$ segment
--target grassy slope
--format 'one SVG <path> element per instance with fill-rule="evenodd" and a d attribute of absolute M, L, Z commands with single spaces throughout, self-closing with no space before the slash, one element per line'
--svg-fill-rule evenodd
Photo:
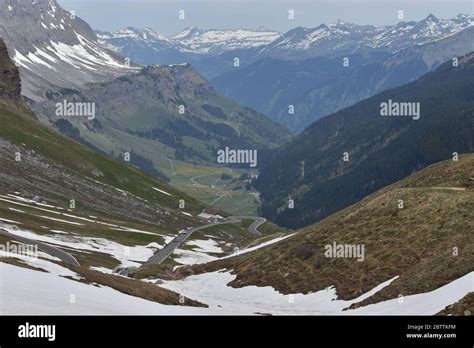
<path fill-rule="evenodd" d="M 79 144 L 60 135 L 56 132 L 42 125 L 32 117 L 24 107 L 2 102 L 0 106 L 0 122 L 2 126 L 0 130 L 0 136 L 12 142 L 29 150 L 33 150 L 56 164 L 66 167 L 74 174 L 87 177 L 94 177 L 93 172 L 99 170 L 104 175 L 99 178 L 101 182 L 129 192 L 148 200 L 173 209 L 177 208 L 179 199 L 186 199 L 188 210 L 199 211 L 204 207 L 198 201 L 184 194 L 167 184 L 132 167 L 94 152 Z M 149 190 L 150 186 L 158 188 L 172 194 L 173 196 L 162 195 L 157 197 Z"/>
<path fill-rule="evenodd" d="M 96 153 L 77 143 L 64 137 L 35 120 L 28 109 L 22 103 L 16 104 L 2 100 L 0 104 L 0 139 L 5 139 L 19 147 L 23 160 L 19 163 L 13 161 L 14 153 L 5 155 L 5 150 L 0 151 L 4 157 L 0 159 L 0 172 L 6 176 L 0 186 L 0 194 L 5 195 L 19 190 L 31 198 L 35 195 L 40 195 L 49 203 L 59 207 L 67 208 L 71 197 L 81 197 L 77 201 L 75 209 L 69 213 L 80 218 L 67 217 L 60 215 L 66 211 L 50 208 L 46 211 L 30 204 L 23 205 L 13 204 L 5 199 L 0 200 L 0 218 L 21 222 L 21 227 L 41 235 L 54 235 L 53 230 L 66 231 L 70 234 L 94 238 L 102 238 L 127 246 L 146 245 L 153 242 L 164 244 L 164 235 L 173 235 L 180 229 L 188 226 L 201 224 L 198 220 L 181 214 L 178 208 L 178 201 L 183 198 L 186 202 L 186 212 L 198 214 L 206 207 L 201 203 L 161 181 L 125 164 Z M 118 261 L 106 254 L 99 252 L 83 254 L 79 251 L 71 251 L 85 267 L 94 266 L 113 268 L 118 265 Z M 57 167 L 77 185 L 71 187 L 70 183 L 63 182 L 64 177 L 47 177 L 47 167 Z M 149 232 L 157 235 L 114 230 L 110 226 L 101 223 L 111 224 Z M 133 194 L 141 200 L 132 197 L 124 198 L 113 188 L 118 188 Z M 111 186 L 110 189 L 85 178 L 91 178 Z M 80 220 L 91 215 L 98 217 L 92 219 L 103 223 Z M 153 214 L 157 208 L 167 211 L 168 215 Z M 173 195 L 167 196 L 150 188 L 156 187 Z M 74 224 L 57 221 L 50 219 L 60 219 L 75 222 Z M 136 207 L 147 208 L 143 211 L 132 213 Z M 92 174 L 99 170 L 103 176 L 97 178 Z M 33 151 L 34 155 L 27 158 L 26 154 Z M 128 210 L 132 212 L 126 216 L 122 212 Z M 34 162 L 42 157 L 40 164 Z M 102 203 L 90 204 L 94 201 Z M 16 176 L 16 181 L 10 182 Z"/>
<path fill-rule="evenodd" d="M 270 285 L 284 293 L 294 293 L 316 291 L 334 285 L 342 299 L 352 298 L 395 276 L 401 277 L 370 299 L 374 301 L 433 290 L 474 270 L 474 237 L 472 233 L 474 218 L 474 154 L 460 157 L 459 162 L 447 161 L 429 167 L 395 184 L 376 192 L 362 201 L 304 229 L 295 236 L 269 247 L 236 257 L 182 270 L 183 274 L 208 272 L 225 268 L 232 270 L 238 277 L 230 285 L 237 287 L 251 285 L 263 286 Z M 325 246 L 334 242 L 341 244 L 363 244 L 365 248 L 365 261 L 361 262 L 347 258 L 330 259 L 324 256 Z M 405 209 L 398 209 L 398 199 L 404 199 Z M 459 248 L 458 256 L 453 255 L 453 247 Z M 453 191 L 452 187 L 462 189 Z"/>

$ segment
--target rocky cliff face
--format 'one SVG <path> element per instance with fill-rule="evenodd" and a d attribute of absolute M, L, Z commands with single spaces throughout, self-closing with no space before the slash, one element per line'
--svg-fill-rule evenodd
<path fill-rule="evenodd" d="M 19 73 L 18 69 L 11 61 L 8 55 L 7 49 L 3 41 L 0 39 L 0 98 L 20 99 L 21 85 Z"/>

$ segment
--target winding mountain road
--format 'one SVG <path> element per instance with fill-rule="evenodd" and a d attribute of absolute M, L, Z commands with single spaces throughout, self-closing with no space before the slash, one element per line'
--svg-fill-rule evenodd
<path fill-rule="evenodd" d="M 165 260 L 179 247 L 195 232 L 204 229 L 215 226 L 229 224 L 233 224 L 241 222 L 242 219 L 250 219 L 255 220 L 248 228 L 249 233 L 256 235 L 261 235 L 261 233 L 256 229 L 268 220 L 264 218 L 258 217 L 240 217 L 232 216 L 227 218 L 221 222 L 212 223 L 198 227 L 188 229 L 182 232 L 163 248 L 156 253 L 146 262 L 139 268 L 146 266 L 155 265 L 159 265 Z"/>
<path fill-rule="evenodd" d="M 259 226 L 260 226 L 266 222 L 267 221 L 265 218 L 259 217 L 241 216 L 236 218 L 241 219 L 239 220 L 244 219 L 254 220 L 254 222 L 248 227 L 248 231 L 252 234 L 257 235 L 255 236 L 260 236 L 262 233 L 257 230 Z"/>
<path fill-rule="evenodd" d="M 0 235 L 7 237 L 25 244 L 32 245 L 36 245 L 40 251 L 42 251 L 50 255 L 58 258 L 62 261 L 68 264 L 76 266 L 80 266 L 79 261 L 71 255 L 59 249 L 48 244 L 26 238 L 12 234 L 0 228 Z"/>

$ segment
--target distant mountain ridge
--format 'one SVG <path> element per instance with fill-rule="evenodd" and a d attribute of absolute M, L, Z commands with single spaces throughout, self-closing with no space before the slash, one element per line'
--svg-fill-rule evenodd
<path fill-rule="evenodd" d="M 240 58 L 240 66 L 243 67 L 266 57 L 285 59 L 306 59 L 320 56 L 333 57 L 363 51 L 387 52 L 394 53 L 406 48 L 446 38 L 474 25 L 473 16 L 461 14 L 451 19 L 439 19 L 431 14 L 419 22 L 408 22 L 402 21 L 396 24 L 379 27 L 368 25 L 360 25 L 340 21 L 329 24 L 322 24 L 314 28 L 297 27 L 283 34 L 262 27 L 257 30 L 237 29 L 225 30 L 188 28 L 170 38 L 150 28 L 140 29 L 131 27 L 113 32 L 105 32 L 97 31 L 100 42 L 139 63 L 146 64 L 158 64 L 191 63 L 208 78 L 213 78 L 225 72 L 233 70 L 234 57 Z"/>
<path fill-rule="evenodd" d="M 276 31 L 272 31 L 262 27 L 257 30 L 242 29 L 228 30 L 215 30 L 217 29 L 205 30 L 193 27 L 185 29 L 171 38 L 180 43 L 186 47 L 192 52 L 204 54 L 218 54 L 237 49 L 258 47 L 267 45 L 282 35 Z"/>
<path fill-rule="evenodd" d="M 319 118 L 346 107 L 389 88 L 396 87 L 414 80 L 445 62 L 474 51 L 474 25 L 438 40 L 401 49 L 393 53 L 361 50 L 349 55 L 316 57 L 296 60 L 265 58 L 240 69 L 219 76 L 211 80 L 212 85 L 223 94 L 245 105 L 253 108 L 267 115 L 276 121 L 287 126 L 296 132 L 300 132 Z M 293 105 L 294 113 L 289 115 L 288 106 Z M 346 58 L 347 65 L 343 66 Z"/>
<path fill-rule="evenodd" d="M 241 29 L 220 30 L 214 29 L 207 30 L 194 27 L 187 28 L 173 36 L 169 37 L 163 35 L 151 28 L 142 28 L 128 27 L 126 28 L 112 32 L 100 31 L 96 31 L 99 41 L 117 49 L 117 51 L 122 51 L 121 45 L 127 40 L 133 40 L 137 42 L 145 42 L 150 47 L 158 51 L 162 51 L 161 45 L 168 45 L 183 52 L 198 54 L 219 54 L 236 49 L 258 47 L 268 44 L 278 38 L 282 34 L 263 28 L 257 30 Z"/>
<path fill-rule="evenodd" d="M 267 46 L 258 54 L 262 56 L 268 56 L 282 58 L 295 58 L 299 59 L 313 57 L 321 55 L 328 56 L 336 56 L 353 53 L 362 49 L 382 51 L 393 53 L 406 48 L 442 39 L 459 32 L 474 25 L 474 20 L 472 16 L 461 14 L 452 19 L 439 19 L 431 14 L 424 19 L 418 22 L 413 21 L 409 22 L 402 21 L 397 24 L 379 27 L 368 25 L 358 25 L 341 21 L 329 25 L 323 24 L 315 28 L 305 28 L 299 27 L 289 31 Z"/>
<path fill-rule="evenodd" d="M 197 66 L 202 59 L 211 56 L 216 56 L 239 49 L 253 49 L 268 44 L 280 36 L 280 33 L 263 28 L 257 30 L 243 29 L 219 30 L 214 29 L 206 30 L 193 27 L 187 28 L 171 37 L 163 35 L 151 28 L 140 28 L 128 27 L 114 32 L 96 31 L 100 43 L 127 57 L 142 64 L 169 64 L 190 63 Z"/>

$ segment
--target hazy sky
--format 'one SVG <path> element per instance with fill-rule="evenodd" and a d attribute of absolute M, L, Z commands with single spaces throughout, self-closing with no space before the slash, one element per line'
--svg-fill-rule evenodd
<path fill-rule="evenodd" d="M 143 27 L 150 27 L 166 35 L 174 34 L 186 27 L 193 26 L 206 29 L 213 28 L 223 29 L 230 28 L 257 28 L 262 26 L 283 32 L 298 26 L 314 27 L 322 23 L 331 23 L 338 19 L 359 24 L 372 24 L 377 25 L 392 24 L 398 21 L 398 10 L 404 10 L 405 20 L 419 20 L 431 13 L 440 18 L 453 17 L 460 13 L 473 14 L 474 0 L 332 0 L 174 0 L 58 0 L 61 5 L 68 10 L 74 10 L 78 16 L 89 22 L 94 29 L 113 30 L 128 26 Z M 295 20 L 289 20 L 287 12 L 292 8 L 295 12 Z M 185 11 L 185 20 L 178 19 L 180 9 Z"/>

